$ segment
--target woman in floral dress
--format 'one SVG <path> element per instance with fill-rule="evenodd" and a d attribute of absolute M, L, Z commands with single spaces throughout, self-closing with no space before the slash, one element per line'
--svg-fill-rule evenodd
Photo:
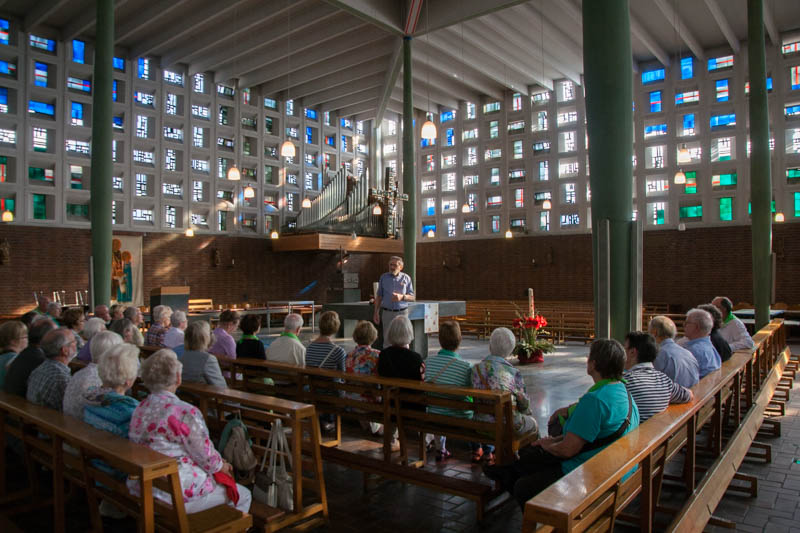
<path fill-rule="evenodd" d="M 369 321 L 359 321 L 353 332 L 353 339 L 358 345 L 346 356 L 345 363 L 346 373 L 377 376 L 377 368 L 380 351 L 371 347 L 377 337 L 377 330 Z M 361 420 L 361 428 L 368 429 L 373 434 L 382 434 L 383 425 L 375 422 L 368 422 Z M 362 397 L 362 395 L 355 393 L 348 393 L 349 398 L 374 402 L 379 401 L 379 398 Z"/>
<path fill-rule="evenodd" d="M 233 476 L 232 466 L 223 460 L 211 441 L 202 413 L 194 406 L 179 399 L 175 393 L 181 382 L 182 366 L 173 350 L 161 349 L 143 361 L 141 369 L 142 379 L 150 394 L 137 408 L 131 418 L 129 436 L 131 441 L 145 445 L 158 452 L 176 458 L 186 512 L 193 513 L 225 503 L 233 505 L 242 512 L 248 512 L 251 501 L 251 493 L 246 487 L 237 484 L 239 502 L 229 502 L 225 486 L 215 480 L 214 474 L 221 472 Z M 139 493 L 139 481 L 129 480 L 128 485 L 134 495 Z M 169 502 L 169 496 L 154 489 L 156 496 Z"/>

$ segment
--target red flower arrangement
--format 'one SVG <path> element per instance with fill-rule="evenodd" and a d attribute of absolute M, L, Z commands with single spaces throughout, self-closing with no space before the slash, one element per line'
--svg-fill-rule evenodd
<path fill-rule="evenodd" d="M 543 354 L 555 351 L 554 345 L 548 341 L 538 338 L 539 334 L 544 333 L 543 328 L 547 326 L 547 319 L 541 315 L 533 315 L 523 314 L 517 307 L 517 317 L 512 323 L 514 329 L 515 329 L 519 339 L 513 353 L 519 358 L 521 364 L 525 364 L 531 362 L 543 362 Z"/>

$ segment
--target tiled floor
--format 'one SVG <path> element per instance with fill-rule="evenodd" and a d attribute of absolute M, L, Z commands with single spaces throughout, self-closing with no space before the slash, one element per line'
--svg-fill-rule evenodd
<path fill-rule="evenodd" d="M 520 532 L 522 516 L 516 504 L 508 503 L 486 517 L 482 524 L 476 522 L 474 503 L 462 498 L 392 481 L 371 481 L 369 490 L 364 492 L 362 474 L 334 465 L 326 465 L 325 475 L 331 522 L 317 531 L 328 532 L 352 532 L 361 531 L 380 532 Z M 783 437 L 770 441 L 773 447 L 773 462 L 768 465 L 747 461 L 740 470 L 759 477 L 759 496 L 753 499 L 729 493 L 718 506 L 716 515 L 735 522 L 739 531 L 773 531 L 800 532 L 800 462 L 800 400 L 800 396 L 794 394 L 783 421 Z M 576 400 L 592 384 L 585 372 L 585 362 L 588 346 L 580 344 L 558 346 L 557 353 L 547 356 L 544 364 L 521 367 L 537 418 L 543 428 L 549 415 L 555 408 Z M 481 478 L 480 468 L 470 464 L 466 443 L 451 442 L 447 445 L 454 453 L 454 458 L 439 466 L 430 458 L 426 468 L 465 478 Z M 88 515 L 85 508 L 85 499 L 78 493 L 68 504 L 68 531 L 87 531 Z M 52 527 L 49 513 L 41 511 L 14 516 L 13 521 L 25 531 L 49 531 Z M 459 351 L 465 359 L 475 363 L 487 354 L 488 342 L 467 338 Z M 130 522 L 106 523 L 106 531 L 134 531 L 136 526 Z M 346 426 L 348 438 L 360 439 L 364 437 L 356 426 Z M 439 349 L 435 337 L 431 343 L 431 354 Z M 353 347 L 352 340 L 342 340 L 345 349 Z M 727 529 L 709 527 L 709 531 L 731 531 Z M 309 332 L 303 332 L 304 341 L 312 336 Z M 620 525 L 622 531 L 636 531 Z M 671 495 L 665 489 L 665 499 Z"/>

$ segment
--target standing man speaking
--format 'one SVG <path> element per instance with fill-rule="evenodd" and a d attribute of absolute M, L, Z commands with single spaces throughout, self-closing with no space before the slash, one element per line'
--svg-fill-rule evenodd
<path fill-rule="evenodd" d="M 392 256 L 389 261 L 389 272 L 385 273 L 380 277 L 376 294 L 373 321 L 377 324 L 382 324 L 384 348 L 388 346 L 387 336 L 390 324 L 396 316 L 408 314 L 408 302 L 416 301 L 410 276 L 402 272 L 404 264 L 402 257 Z"/>

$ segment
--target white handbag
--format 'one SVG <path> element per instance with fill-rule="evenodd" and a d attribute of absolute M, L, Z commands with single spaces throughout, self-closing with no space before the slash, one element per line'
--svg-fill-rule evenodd
<path fill-rule="evenodd" d="M 278 507 L 287 511 L 293 511 L 293 480 L 286 467 L 286 457 L 288 457 L 289 467 L 292 468 L 292 460 L 287 438 L 281 420 L 277 419 L 273 424 L 271 432 L 259 471 L 256 475 L 256 480 L 252 498 L 271 507 Z M 264 469 L 266 459 L 269 454 L 269 465 L 265 473 Z"/>

